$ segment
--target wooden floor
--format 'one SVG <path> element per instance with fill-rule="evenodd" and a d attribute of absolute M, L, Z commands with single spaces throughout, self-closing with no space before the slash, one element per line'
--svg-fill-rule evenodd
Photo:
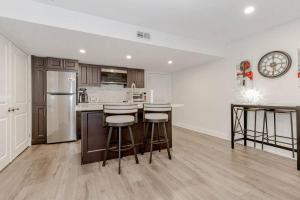
<path fill-rule="evenodd" d="M 10 199 L 48 200 L 85 200 L 89 199 L 106 200 L 113 200 L 117 199 L 124 200 L 196 200 L 200 199 L 207 200 L 211 199 L 234 200 L 257 199 L 281 200 L 300 199 L 300 174 L 296 169 L 296 162 L 293 160 L 238 145 L 235 150 L 231 150 L 229 142 L 209 136 L 198 134 L 174 127 L 173 150 L 173 160 L 168 160 L 166 151 L 159 153 L 155 151 L 152 165 L 148 164 L 149 153 L 139 157 L 141 163 L 136 166 L 133 156 L 122 159 L 122 175 L 117 175 L 117 160 L 110 160 L 104 169 L 99 163 L 80 166 L 80 142 L 63 144 L 33 146 L 27 150 L 8 167 L 0 173 L 0 200 Z"/>

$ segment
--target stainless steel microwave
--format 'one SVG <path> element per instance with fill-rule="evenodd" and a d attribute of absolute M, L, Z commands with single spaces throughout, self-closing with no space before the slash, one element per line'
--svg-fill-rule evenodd
<path fill-rule="evenodd" d="M 106 68 L 102 68 L 101 71 L 101 83 L 104 84 L 111 84 L 126 85 L 127 83 L 127 70 L 114 69 Z"/>

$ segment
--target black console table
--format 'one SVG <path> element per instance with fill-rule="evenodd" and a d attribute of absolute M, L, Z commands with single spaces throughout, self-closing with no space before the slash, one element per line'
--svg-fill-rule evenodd
<path fill-rule="evenodd" d="M 247 124 L 247 120 L 248 118 L 247 113 L 247 109 L 255 108 L 260 109 L 274 110 L 278 109 L 289 110 L 295 110 L 296 112 L 296 117 L 297 137 L 297 151 L 296 149 L 297 155 L 297 168 L 300 172 L 300 106 L 283 106 L 263 105 L 255 105 L 235 104 L 231 104 L 231 146 L 233 150 L 234 148 L 235 142 L 239 141 L 243 141 L 244 142 L 244 146 L 247 146 L 247 141 L 253 141 L 253 139 L 247 137 L 247 133 L 245 133 L 243 138 L 235 139 L 234 121 L 235 117 L 235 109 L 238 108 L 243 108 L 245 109 L 243 119 L 244 123 L 243 124 L 243 129 L 246 130 L 248 129 Z M 287 150 L 292 150 L 291 148 L 271 143 L 265 142 L 264 141 L 264 145 L 267 145 Z M 262 141 L 255 141 L 258 143 L 262 143 Z"/>

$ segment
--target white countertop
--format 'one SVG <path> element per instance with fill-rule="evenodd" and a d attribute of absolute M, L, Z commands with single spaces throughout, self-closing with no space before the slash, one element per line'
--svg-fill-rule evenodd
<path fill-rule="evenodd" d="M 75 110 L 78 111 L 86 111 L 99 110 L 103 110 L 103 105 L 106 104 L 121 104 L 119 103 L 80 103 L 77 105 L 76 106 Z M 171 104 L 172 108 L 184 107 L 183 106 L 185 105 L 181 104 Z M 138 108 L 141 109 L 143 108 L 143 103 L 135 103 L 138 104 Z"/>

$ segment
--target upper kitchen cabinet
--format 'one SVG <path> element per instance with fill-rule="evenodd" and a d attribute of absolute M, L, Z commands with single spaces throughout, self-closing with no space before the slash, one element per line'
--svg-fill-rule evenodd
<path fill-rule="evenodd" d="M 32 73 L 32 104 L 35 105 L 46 105 L 46 72 L 44 69 L 40 68 L 34 68 L 33 66 Z"/>
<path fill-rule="evenodd" d="M 99 66 L 93 65 L 89 65 L 87 69 L 87 79 L 88 85 L 93 86 L 100 86 L 101 84 L 101 67 Z"/>
<path fill-rule="evenodd" d="M 145 83 L 144 78 L 144 70 L 142 69 L 138 69 L 136 73 L 137 73 L 137 84 L 136 82 L 137 86 L 135 87 L 140 88 L 144 88 L 145 86 L 144 81 Z"/>
<path fill-rule="evenodd" d="M 64 58 L 63 63 L 64 69 L 67 70 L 78 71 L 79 64 L 77 60 L 65 59 Z"/>
<path fill-rule="evenodd" d="M 66 70 L 77 71 L 78 69 L 78 65 L 79 65 L 77 60 L 68 59 L 64 59 L 48 57 L 47 59 L 46 57 L 47 63 L 47 69 L 50 70 L 62 70 L 62 71 Z"/>
<path fill-rule="evenodd" d="M 80 86 L 84 86 L 88 85 L 87 76 L 87 71 L 88 65 L 84 64 L 79 64 L 78 77 L 78 85 Z"/>
<path fill-rule="evenodd" d="M 81 64 L 79 66 L 78 82 L 79 86 L 100 86 L 101 84 L 101 67 L 97 65 Z"/>
<path fill-rule="evenodd" d="M 135 83 L 136 87 L 139 88 L 144 88 L 144 70 L 142 69 L 128 69 L 127 74 L 127 87 L 131 88 L 132 83 Z"/>
<path fill-rule="evenodd" d="M 42 57 L 40 57 L 32 56 L 32 66 L 35 68 L 45 68 L 46 66 L 46 59 Z"/>
<path fill-rule="evenodd" d="M 46 59 L 41 57 L 32 56 L 32 104 L 35 105 L 40 105 L 38 106 L 46 105 L 46 94 L 45 90 L 46 88 L 46 69 L 45 71 L 46 63 Z"/>
<path fill-rule="evenodd" d="M 62 70 L 63 68 L 63 59 L 58 58 L 54 58 L 48 57 L 47 60 L 47 69 L 58 70 Z"/>

